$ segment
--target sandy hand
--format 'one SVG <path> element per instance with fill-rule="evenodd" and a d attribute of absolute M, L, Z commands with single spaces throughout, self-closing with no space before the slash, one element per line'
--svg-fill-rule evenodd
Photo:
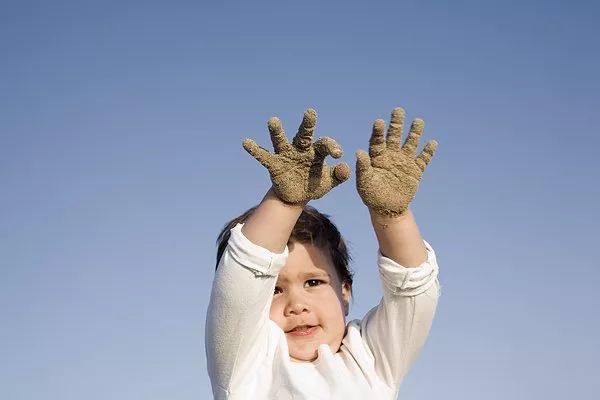
<path fill-rule="evenodd" d="M 243 145 L 244 149 L 263 165 L 269 172 L 275 193 L 282 201 L 293 204 L 299 204 L 306 203 L 310 200 L 320 198 L 333 188 L 349 178 L 350 170 L 346 163 L 340 163 L 333 167 L 327 165 L 324 160 L 329 154 L 336 159 L 342 156 L 342 149 L 334 139 L 327 137 L 322 137 L 313 143 L 312 138 L 316 123 L 316 111 L 309 108 L 304 114 L 304 118 L 293 140 L 289 143 L 279 119 L 274 117 L 267 122 L 274 150 L 273 154 L 261 147 L 251 139 L 244 140 Z"/>
<path fill-rule="evenodd" d="M 434 140 L 428 141 L 418 158 L 416 152 L 424 127 L 424 121 L 416 118 L 412 123 L 408 137 L 401 147 L 400 142 L 405 113 L 402 108 L 395 108 L 391 115 L 391 119 L 386 138 L 384 138 L 385 122 L 379 119 L 374 122 L 372 134 L 369 144 L 369 154 L 361 150 L 356 153 L 357 157 L 356 168 L 357 189 L 364 203 L 371 209 L 380 214 L 390 216 L 398 216 L 405 211 L 416 194 L 420 180 L 425 169 L 436 151 L 438 143 Z"/>

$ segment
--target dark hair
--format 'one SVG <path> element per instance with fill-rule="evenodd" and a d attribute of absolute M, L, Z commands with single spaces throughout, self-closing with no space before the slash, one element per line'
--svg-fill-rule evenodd
<path fill-rule="evenodd" d="M 330 257 L 341 282 L 349 284 L 351 289 L 353 281 L 353 274 L 348 267 L 351 259 L 345 241 L 337 228 L 329 218 L 329 216 L 321 213 L 313 207 L 309 206 L 305 206 L 291 233 L 288 244 L 295 242 L 311 244 L 326 252 Z M 256 206 L 251 208 L 239 216 L 226 223 L 224 227 L 218 236 L 217 241 L 218 246 L 215 269 L 217 268 L 230 236 L 230 230 L 239 223 L 244 223 L 256 208 Z"/>

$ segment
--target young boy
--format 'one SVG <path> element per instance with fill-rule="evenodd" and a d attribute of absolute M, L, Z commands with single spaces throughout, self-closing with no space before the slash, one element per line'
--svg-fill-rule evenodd
<path fill-rule="evenodd" d="M 379 246 L 378 264 L 383 288 L 383 299 L 361 320 L 345 322 L 353 283 L 348 267 L 348 254 L 343 240 L 337 229 L 326 216 L 306 204 L 311 200 L 319 198 L 349 178 L 349 168 L 344 162 L 330 168 L 323 161 L 328 154 L 337 159 L 343 152 L 333 139 L 323 138 L 311 143 L 317 114 L 309 108 L 292 143 L 288 142 L 278 119 L 272 118 L 268 125 L 275 152 L 271 154 L 247 138 L 243 147 L 268 169 L 273 184 L 259 205 L 229 223 L 219 237 L 219 250 L 206 327 L 206 347 L 209 373 L 216 399 L 395 399 L 402 379 L 423 345 L 428 334 L 439 297 L 438 267 L 433 249 L 422 238 L 408 205 L 416 193 L 420 179 L 438 144 L 430 140 L 417 158 L 416 151 L 424 122 L 415 119 L 404 145 L 399 145 L 405 111 L 398 107 L 393 111 L 387 135 L 384 139 L 385 122 L 375 120 L 368 153 L 357 151 L 357 190 L 368 207 Z"/>

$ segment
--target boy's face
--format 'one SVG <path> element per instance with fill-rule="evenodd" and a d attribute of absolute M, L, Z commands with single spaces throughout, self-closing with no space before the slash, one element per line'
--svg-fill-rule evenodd
<path fill-rule="evenodd" d="M 289 254 L 287 262 L 279 274 L 270 311 L 270 317 L 286 334 L 290 357 L 295 361 L 312 361 L 316 359 L 318 346 L 322 344 L 329 345 L 333 353 L 338 351 L 345 332 L 345 315 L 347 314 L 350 295 L 350 285 L 340 281 L 330 257 L 318 248 L 310 244 L 295 242 L 289 247 Z"/>

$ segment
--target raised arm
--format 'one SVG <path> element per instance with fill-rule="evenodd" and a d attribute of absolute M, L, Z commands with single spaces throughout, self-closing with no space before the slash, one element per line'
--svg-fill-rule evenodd
<path fill-rule="evenodd" d="M 287 243 L 291 232 L 305 205 L 309 200 L 319 198 L 349 177 L 349 167 L 344 163 L 331 168 L 324 163 L 326 155 L 341 156 L 341 149 L 333 139 L 323 138 L 311 143 L 316 119 L 315 110 L 308 110 L 292 143 L 288 142 L 278 119 L 272 118 L 268 125 L 275 152 L 272 154 L 249 139 L 244 141 L 244 148 L 268 169 L 273 186 L 243 226 L 234 228 L 215 275 L 207 317 L 206 332 L 207 361 L 215 398 L 226 398 L 244 377 L 244 372 L 250 371 L 263 361 L 267 353 L 269 326 L 268 322 L 269 310 L 278 273 L 287 260 Z"/>
<path fill-rule="evenodd" d="M 392 111 L 390 126 L 384 139 L 385 122 L 379 119 L 374 122 L 373 129 L 369 144 L 369 154 L 363 151 L 357 151 L 357 188 L 362 199 L 369 209 L 373 225 L 382 254 L 403 265 L 418 266 L 426 259 L 426 253 L 421 236 L 409 206 L 417 191 L 419 183 L 425 168 L 433 156 L 437 147 L 437 142 L 431 139 L 417 158 L 416 152 L 420 137 L 423 133 L 424 123 L 420 118 L 414 120 L 404 146 L 400 143 L 405 111 L 401 108 L 397 108 Z"/>
<path fill-rule="evenodd" d="M 422 238 L 409 205 L 416 193 L 422 175 L 437 147 L 437 142 L 432 140 L 427 143 L 420 155 L 415 155 L 424 124 L 422 120 L 414 119 L 404 145 L 400 144 L 404 113 L 403 108 L 395 108 L 392 113 L 389 128 L 384 138 L 385 121 L 375 120 L 369 146 L 369 153 L 357 151 L 357 189 L 363 201 L 368 207 L 380 249 L 379 269 L 384 289 L 382 302 L 363 319 L 363 337 L 374 356 L 376 370 L 389 385 L 397 386 L 423 345 L 428 334 L 436 307 L 439 293 L 438 268 L 434 251 Z"/>
<path fill-rule="evenodd" d="M 275 153 L 271 154 L 252 140 L 247 138 L 243 143 L 244 149 L 268 169 L 273 186 L 244 226 L 243 233 L 254 243 L 272 251 L 279 252 L 285 248 L 291 232 L 304 207 L 310 200 L 320 198 L 333 188 L 349 178 L 350 172 L 347 163 L 341 163 L 333 167 L 327 166 L 323 160 L 329 155 L 338 159 L 342 154 L 342 149 L 332 138 L 322 137 L 313 143 L 312 138 L 316 123 L 316 112 L 309 108 L 304 115 L 303 120 L 293 141 L 289 143 L 279 119 L 274 117 L 269 120 L 268 125 Z"/>

